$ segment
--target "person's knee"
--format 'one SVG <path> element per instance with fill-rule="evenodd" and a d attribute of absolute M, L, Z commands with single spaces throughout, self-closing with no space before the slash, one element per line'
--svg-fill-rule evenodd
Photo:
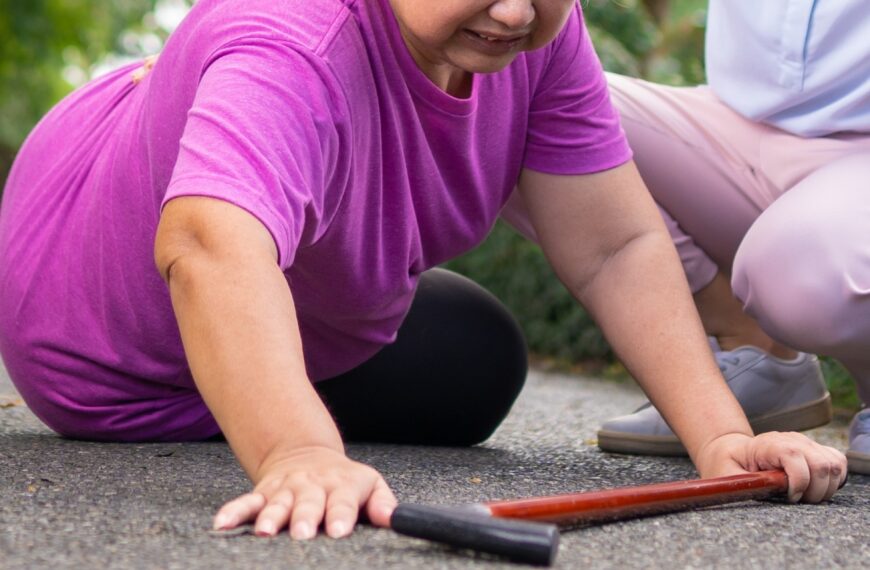
<path fill-rule="evenodd" d="M 459 351 L 466 353 L 463 358 L 488 369 L 499 369 L 510 377 L 519 376 L 524 378 L 527 370 L 526 343 L 522 330 L 515 318 L 503 303 L 487 290 L 468 278 L 444 269 L 434 269 L 422 274 L 419 289 L 433 288 L 439 292 L 419 297 L 426 306 L 415 306 L 412 310 L 416 313 L 424 313 L 421 318 L 427 321 L 430 314 L 437 313 L 442 327 L 441 334 L 448 335 L 450 343 Z M 452 314 L 452 318 L 443 318 L 448 314 Z"/>
<path fill-rule="evenodd" d="M 866 250 L 861 241 L 849 241 L 842 226 L 843 211 L 821 207 L 808 214 L 805 209 L 799 211 L 785 204 L 776 211 L 765 212 L 762 219 L 747 232 L 735 258 L 732 279 L 732 288 L 748 314 L 756 318 L 766 332 L 779 341 L 802 350 L 830 354 L 853 342 L 866 342 L 867 327 L 859 323 L 870 321 L 870 272 Z"/>
<path fill-rule="evenodd" d="M 469 279 L 444 270 L 433 270 L 424 275 L 420 287 L 436 287 L 446 292 L 440 296 L 445 305 L 440 309 L 455 311 L 456 318 L 440 332 L 450 337 L 452 346 L 451 367 L 457 370 L 453 378 L 444 380 L 443 390 L 451 391 L 455 399 L 453 416 L 441 425 L 449 425 L 451 429 L 442 431 L 447 445 L 474 445 L 488 439 L 506 417 L 522 388 L 528 371 L 527 347 L 522 330 L 509 310 L 489 292 Z M 433 306 L 429 310 L 439 309 Z"/>
<path fill-rule="evenodd" d="M 507 415 L 523 386 L 528 369 L 525 339 L 513 316 L 494 296 L 472 281 L 448 270 L 434 269 L 422 274 L 414 301 L 394 343 L 386 347 L 368 361 L 339 377 L 318 382 L 317 388 L 347 439 L 355 441 L 374 441 L 421 445 L 466 446 L 480 443 L 490 437 Z"/>

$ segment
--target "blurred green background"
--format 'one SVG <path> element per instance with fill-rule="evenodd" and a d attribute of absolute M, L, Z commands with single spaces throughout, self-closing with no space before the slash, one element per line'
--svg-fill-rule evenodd
<path fill-rule="evenodd" d="M 159 52 L 164 41 L 194 2 L 188 0 L 0 0 L 0 188 L 17 150 L 31 128 L 50 107 L 72 89 L 103 72 L 134 59 Z M 471 277 L 495 293 L 515 312 L 526 333 L 529 345 L 539 364 L 619 377 L 625 376 L 597 328 L 552 274 L 539 249 L 500 223 L 482 246 L 447 266 Z M 584 12 L 601 59 L 608 70 L 674 85 L 691 85 L 704 82 L 703 49 L 706 0 L 583 0 Z M 850 378 L 836 362 L 824 359 L 825 373 L 838 406 L 852 409 L 859 405 Z"/>

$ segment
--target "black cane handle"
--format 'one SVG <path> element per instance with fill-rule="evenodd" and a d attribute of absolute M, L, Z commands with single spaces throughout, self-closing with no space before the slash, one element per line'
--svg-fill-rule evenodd
<path fill-rule="evenodd" d="M 499 555 L 518 562 L 547 566 L 552 564 L 558 551 L 559 533 L 556 525 L 543 523 L 493 518 L 485 512 L 486 508 L 482 506 L 481 512 L 467 508 L 409 504 L 399 504 L 391 517 L 391 529 L 401 534 L 443 543 L 456 547 Z"/>

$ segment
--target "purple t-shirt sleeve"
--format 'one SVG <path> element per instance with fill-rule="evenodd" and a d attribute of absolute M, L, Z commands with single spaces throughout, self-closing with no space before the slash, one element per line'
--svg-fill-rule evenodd
<path fill-rule="evenodd" d="M 559 36 L 548 49 L 552 50 L 548 63 L 538 84 L 531 103 L 524 166 L 541 172 L 564 175 L 584 174 L 605 170 L 627 162 L 632 156 L 620 124 L 618 114 L 612 105 L 602 67 L 591 42 L 578 5 Z"/>
<path fill-rule="evenodd" d="M 342 106 L 329 84 L 329 75 L 318 58 L 296 46 L 274 41 L 250 40 L 221 49 L 206 65 L 184 131 L 176 164 L 163 203 L 180 196 L 205 196 L 223 200 L 243 208 L 260 220 L 272 235 L 279 254 L 279 265 L 285 269 L 292 264 L 297 248 L 313 241 L 322 233 L 325 216 L 324 190 L 333 174 L 341 142 Z"/>

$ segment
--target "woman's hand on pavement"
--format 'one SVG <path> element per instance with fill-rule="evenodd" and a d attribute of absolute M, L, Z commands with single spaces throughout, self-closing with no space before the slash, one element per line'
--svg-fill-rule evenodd
<path fill-rule="evenodd" d="M 816 503 L 827 500 L 842 486 L 847 474 L 847 460 L 841 452 L 833 448 L 821 445 L 801 434 L 793 432 L 769 432 L 753 437 L 741 434 L 726 434 L 707 443 L 700 451 L 695 461 L 702 477 L 716 477 L 772 469 L 780 469 L 786 472 L 788 479 L 788 499 L 792 502 Z"/>
<path fill-rule="evenodd" d="M 390 517 L 397 501 L 383 478 L 375 469 L 349 459 L 341 452 L 324 447 L 306 447 L 271 456 L 264 462 L 255 479 L 256 486 L 252 491 L 225 504 L 214 517 L 215 530 L 227 530 L 255 520 L 255 533 L 259 536 L 273 536 L 286 526 L 294 539 L 309 539 L 315 537 L 322 522 L 329 537 L 338 538 L 351 533 L 362 508 L 375 526 L 389 526 Z"/>

